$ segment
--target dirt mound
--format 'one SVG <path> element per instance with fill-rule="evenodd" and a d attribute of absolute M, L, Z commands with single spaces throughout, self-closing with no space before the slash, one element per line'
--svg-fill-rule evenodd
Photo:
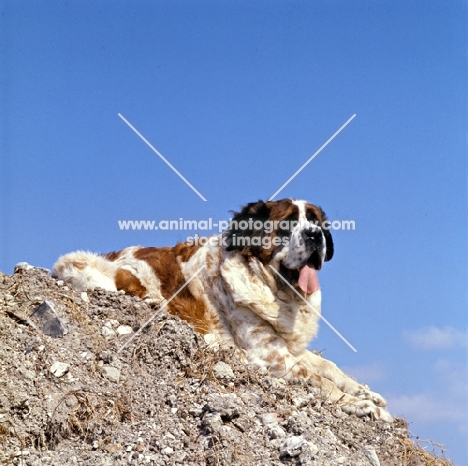
<path fill-rule="evenodd" d="M 231 350 L 211 347 L 183 321 L 159 311 L 154 320 L 121 351 L 122 346 L 157 310 L 138 298 L 100 290 L 77 294 L 50 277 L 48 271 L 24 265 L 12 276 L 0 274 L 0 463 L 16 465 L 179 465 L 314 465 L 318 466 L 353 465 L 357 466 L 450 465 L 449 461 L 433 456 L 410 441 L 406 423 L 399 419 L 392 424 L 345 415 L 321 393 L 307 383 L 291 384 L 238 362 Z"/>

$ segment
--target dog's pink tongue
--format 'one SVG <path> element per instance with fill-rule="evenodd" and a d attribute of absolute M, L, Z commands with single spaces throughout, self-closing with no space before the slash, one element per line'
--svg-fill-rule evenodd
<path fill-rule="evenodd" d="M 298 284 L 302 291 L 309 295 L 313 293 L 319 289 L 319 285 L 317 273 L 315 269 L 307 265 L 305 265 L 300 269 L 299 274 Z"/>

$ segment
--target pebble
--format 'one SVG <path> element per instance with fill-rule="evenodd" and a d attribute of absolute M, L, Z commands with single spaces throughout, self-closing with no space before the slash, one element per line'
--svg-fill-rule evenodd
<path fill-rule="evenodd" d="M 169 456 L 173 454 L 174 452 L 174 451 L 171 447 L 167 447 L 161 450 L 162 455 L 163 454 Z"/>
<path fill-rule="evenodd" d="M 114 381 L 112 382 L 118 383 L 120 378 L 120 371 L 117 369 L 109 365 L 104 365 L 102 368 L 102 375 L 109 380 Z"/>
<path fill-rule="evenodd" d="M 303 437 L 299 436 L 292 436 L 287 438 L 281 443 L 280 448 L 280 458 L 288 455 L 292 457 L 297 456 L 302 452 L 302 448 L 308 443 Z"/>
<path fill-rule="evenodd" d="M 69 329 L 63 320 L 58 315 L 55 309 L 55 304 L 51 301 L 45 301 L 35 308 L 33 313 L 30 317 L 32 321 L 36 323 L 45 335 L 55 338 L 60 338 L 69 333 Z"/>
<path fill-rule="evenodd" d="M 206 344 L 209 345 L 217 340 L 214 334 L 205 334 L 203 337 Z"/>
<path fill-rule="evenodd" d="M 89 298 L 87 292 L 83 291 L 85 292 L 81 292 L 80 296 L 83 302 L 88 303 L 89 303 Z"/>
<path fill-rule="evenodd" d="M 319 451 L 319 447 L 313 443 L 312 442 L 308 442 L 308 447 L 310 452 L 314 457 Z"/>
<path fill-rule="evenodd" d="M 125 325 L 121 325 L 117 327 L 116 331 L 119 336 L 128 335 L 133 333 L 133 330 L 131 326 Z"/>
<path fill-rule="evenodd" d="M 374 448 L 370 446 L 368 446 L 363 449 L 364 456 L 365 455 L 370 462 L 372 466 L 380 466 L 380 462 L 376 452 Z"/>
<path fill-rule="evenodd" d="M 284 429 L 280 426 L 279 425 L 275 425 L 271 427 L 270 427 L 268 431 L 268 435 L 270 439 L 280 439 L 285 437 L 286 433 Z"/>
<path fill-rule="evenodd" d="M 56 361 L 57 362 L 54 362 L 50 368 L 50 372 L 55 376 L 59 378 L 66 374 L 68 372 L 69 368 L 69 364 Z"/>
<path fill-rule="evenodd" d="M 116 336 L 116 334 L 114 330 L 108 326 L 104 325 L 101 330 L 101 334 L 107 339 L 111 339 L 112 337 Z"/>
<path fill-rule="evenodd" d="M 277 414 L 273 412 L 272 413 L 268 413 L 260 414 L 258 417 L 262 425 L 275 424 L 279 423 L 279 418 Z"/>
<path fill-rule="evenodd" d="M 33 266 L 26 262 L 20 262 L 16 264 L 14 268 L 14 272 L 16 273 L 22 270 L 30 270 L 34 268 Z"/>
<path fill-rule="evenodd" d="M 232 369 L 231 366 L 221 361 L 218 361 L 213 367 L 213 372 L 216 378 L 221 379 L 231 379 L 235 377 Z"/>
<path fill-rule="evenodd" d="M 174 461 L 179 462 L 183 462 L 187 455 L 187 452 L 183 451 L 178 451 L 174 456 Z"/>

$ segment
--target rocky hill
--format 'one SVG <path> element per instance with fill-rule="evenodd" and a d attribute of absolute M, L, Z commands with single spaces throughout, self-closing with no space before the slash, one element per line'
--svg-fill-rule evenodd
<path fill-rule="evenodd" d="M 163 312 L 159 312 L 140 299 L 100 290 L 77 294 L 50 277 L 48 271 L 21 264 L 13 276 L 0 274 L 0 463 L 15 465 L 194 465 L 307 465 L 322 466 L 351 465 L 355 466 L 450 465 L 450 461 L 430 455 L 431 445 L 421 448 L 410 439 L 405 421 L 399 418 L 392 424 L 345 415 L 321 393 L 307 383 L 290 384 L 251 367 L 240 365 L 230 350 L 212 347 L 186 323 Z M 126 346 L 121 347 L 156 313 L 152 322 Z"/>

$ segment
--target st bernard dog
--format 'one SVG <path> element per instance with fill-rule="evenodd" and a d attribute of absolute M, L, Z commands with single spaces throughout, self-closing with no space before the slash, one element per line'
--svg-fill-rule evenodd
<path fill-rule="evenodd" d="M 168 311 L 184 319 L 203 335 L 211 334 L 210 338 L 237 348 L 245 361 L 257 366 L 266 368 L 275 376 L 287 379 L 309 379 L 345 412 L 391 422 L 393 418 L 386 409 L 386 400 L 344 373 L 333 363 L 307 349 L 308 344 L 317 333 L 320 314 L 321 296 L 317 273 L 325 262 L 333 258 L 333 243 L 325 214 L 321 208 L 301 200 L 284 199 L 275 201 L 249 203 L 233 215 L 229 228 L 221 234 L 210 237 L 204 244 L 179 243 L 174 247 L 132 247 L 102 255 L 79 251 L 59 257 L 51 275 L 64 281 L 75 290 L 92 289 L 96 287 L 114 291 L 120 290 L 160 304 L 168 301 Z"/>

